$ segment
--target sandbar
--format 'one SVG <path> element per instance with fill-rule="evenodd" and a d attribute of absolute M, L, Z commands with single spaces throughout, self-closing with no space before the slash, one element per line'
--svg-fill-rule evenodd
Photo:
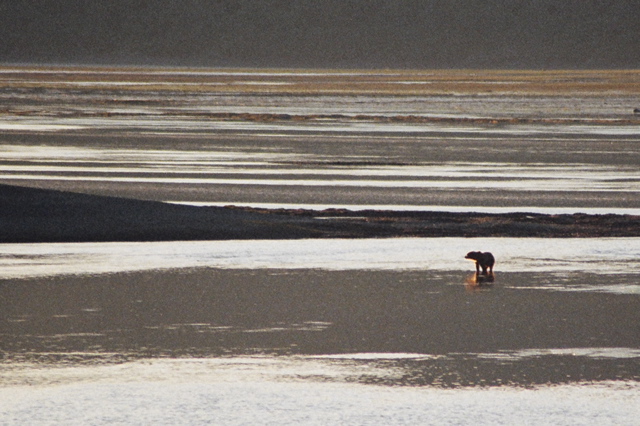
<path fill-rule="evenodd" d="M 328 209 L 320 211 L 300 209 L 263 209 L 231 206 L 221 207 L 201 207 L 116 197 L 93 195 L 45 189 L 31 188 L 1 184 L 0 189 L 0 243 L 137 241 L 166 241 L 256 239 L 346 238 L 437 237 L 630 237 L 640 236 L 640 216 L 613 214 L 546 214 L 519 212 L 494 214 L 473 212 L 399 211 L 369 210 L 355 212 L 345 209 Z"/>

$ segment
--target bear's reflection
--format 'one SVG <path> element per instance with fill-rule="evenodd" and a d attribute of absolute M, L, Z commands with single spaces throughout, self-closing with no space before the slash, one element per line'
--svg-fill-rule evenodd
<path fill-rule="evenodd" d="M 495 277 L 493 273 L 485 274 L 481 274 L 475 273 L 466 277 L 465 283 L 468 289 L 473 289 L 473 290 L 481 288 L 487 288 L 492 286 L 495 280 Z"/>

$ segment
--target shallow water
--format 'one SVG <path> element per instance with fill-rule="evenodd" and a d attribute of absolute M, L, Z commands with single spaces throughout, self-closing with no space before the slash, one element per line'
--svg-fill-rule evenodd
<path fill-rule="evenodd" d="M 634 425 L 640 412 L 637 383 L 609 382 L 542 387 L 531 390 L 511 388 L 472 388 L 454 391 L 431 388 L 386 387 L 302 380 L 289 374 L 288 370 L 307 372 L 312 375 L 325 372 L 330 368 L 298 360 L 268 361 L 253 358 L 248 360 L 160 360 L 141 364 L 72 370 L 66 369 L 56 376 L 63 382 L 50 387 L 15 387 L 9 390 L 0 389 L 4 407 L 0 406 L 0 417 L 8 423 L 20 423 L 27 419 L 39 424 L 202 424 L 207 423 L 231 425 L 250 424 L 352 424 L 356 425 L 465 424 L 472 420 L 474 424 L 485 425 L 526 423 L 563 425 L 578 424 L 601 424 Z M 143 382 L 128 376 L 132 370 L 146 378 Z M 63 383 L 70 376 L 74 384 Z M 276 377 L 278 373 L 289 378 Z"/>
<path fill-rule="evenodd" d="M 632 112 L 639 100 L 632 86 L 618 86 L 615 92 L 537 93 L 515 88 L 532 81 L 540 82 L 540 76 L 485 74 L 470 76 L 410 72 L 352 73 L 135 70 L 84 70 L 55 72 L 5 69 L 0 75 L 1 137 L 0 179 L 7 183 L 176 202 L 298 206 L 329 205 L 424 208 L 434 206 L 474 210 L 490 208 L 568 209 L 575 211 L 637 213 L 640 202 L 640 151 L 636 148 L 640 127 Z M 513 85 L 495 92 L 457 92 L 443 84 L 451 79 L 456 84 L 504 85 L 509 77 Z M 442 88 L 435 92 L 405 91 L 406 81 L 435 82 Z M 420 123 L 400 120 L 403 116 L 443 118 L 454 121 Z M 185 84 L 220 84 L 195 91 Z M 281 84 L 264 92 L 255 88 L 256 84 Z M 317 91 L 285 91 L 305 84 Z M 133 90 L 119 87 L 139 84 Z M 609 78 L 595 73 L 591 78 Z"/>
<path fill-rule="evenodd" d="M 586 142 L 582 139 L 563 141 L 517 139 L 499 140 L 466 138 L 453 140 L 436 138 L 374 139 L 363 137 L 353 140 L 340 136 L 328 141 L 323 137 L 298 135 L 272 139 L 263 135 L 249 134 L 230 141 L 209 138 L 145 137 L 143 143 L 116 135 L 112 138 L 82 134 L 62 136 L 29 135 L 33 141 L 26 144 L 17 135 L 1 147 L 0 178 L 6 183 L 175 202 L 248 205 L 270 204 L 296 207 L 318 205 L 393 208 L 400 206 L 423 209 L 433 206 L 472 210 L 492 208 L 508 209 L 562 209 L 592 213 L 611 212 L 637 213 L 640 202 L 640 160 L 632 142 L 624 140 Z M 96 147 L 94 137 L 108 144 Z M 136 147 L 122 147 L 133 142 Z"/>
<path fill-rule="evenodd" d="M 322 239 L 300 240 L 264 240 L 106 243 L 0 244 L 0 279 L 43 277 L 73 274 L 91 274 L 185 268 L 263 269 L 309 269 L 344 270 L 394 270 L 457 271 L 472 270 L 473 264 L 463 258 L 466 252 L 478 248 L 495 253 L 501 272 L 542 272 L 549 274 L 591 273 L 605 275 L 636 273 L 640 272 L 640 239 L 636 238 L 472 238 L 394 238 L 390 239 Z"/>
<path fill-rule="evenodd" d="M 499 214 L 512 213 L 533 213 L 554 215 L 561 214 L 571 214 L 580 213 L 598 215 L 606 214 L 629 215 L 640 215 L 640 208 L 574 207 L 537 207 L 533 206 L 517 207 L 455 206 L 429 205 L 359 204 L 304 204 L 270 203 L 248 202 L 241 205 L 248 207 L 266 209 L 300 209 L 321 211 L 328 209 L 342 209 L 351 210 L 355 212 L 370 210 L 439 212 L 454 212 L 463 213 L 471 211 L 479 213 Z M 169 203 L 197 206 L 209 206 L 222 207 L 229 206 L 231 202 L 209 202 L 169 201 Z"/>
<path fill-rule="evenodd" d="M 594 423 L 633 424 L 638 414 L 640 357 L 638 337 L 640 239 L 442 239 L 329 240 L 66 244 L 1 244 L 0 321 L 3 355 L 0 365 L 0 419 L 6 423 L 99 424 L 129 422 L 245 424 L 253 419 L 261 423 L 326 423 L 327 419 L 356 424 L 464 423 L 471 419 L 478 424 L 511 424 L 523 420 L 559 424 Z M 498 259 L 493 280 L 478 279 L 463 254 L 474 248 L 491 249 Z"/>

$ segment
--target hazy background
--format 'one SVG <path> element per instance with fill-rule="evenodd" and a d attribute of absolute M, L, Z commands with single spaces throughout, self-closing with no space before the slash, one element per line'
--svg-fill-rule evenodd
<path fill-rule="evenodd" d="M 471 68 L 637 68 L 640 64 L 640 0 L 422 0 L 397 1 L 367 0 L 104 0 L 0 0 L 0 63 L 51 63 L 157 65 L 230 67 L 268 67 Z"/>

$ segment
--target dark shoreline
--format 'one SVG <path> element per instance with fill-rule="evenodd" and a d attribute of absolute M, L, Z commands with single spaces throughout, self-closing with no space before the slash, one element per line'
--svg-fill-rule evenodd
<path fill-rule="evenodd" d="M 262 239 L 430 237 L 543 237 L 547 238 L 572 237 L 640 237 L 640 216 L 608 214 L 604 215 L 513 213 L 501 214 L 367 210 L 355 212 L 342 209 L 316 211 L 296 209 L 264 209 L 237 207 L 198 207 L 139 200 L 22 187 L 0 184 L 0 243 L 143 241 Z"/>

